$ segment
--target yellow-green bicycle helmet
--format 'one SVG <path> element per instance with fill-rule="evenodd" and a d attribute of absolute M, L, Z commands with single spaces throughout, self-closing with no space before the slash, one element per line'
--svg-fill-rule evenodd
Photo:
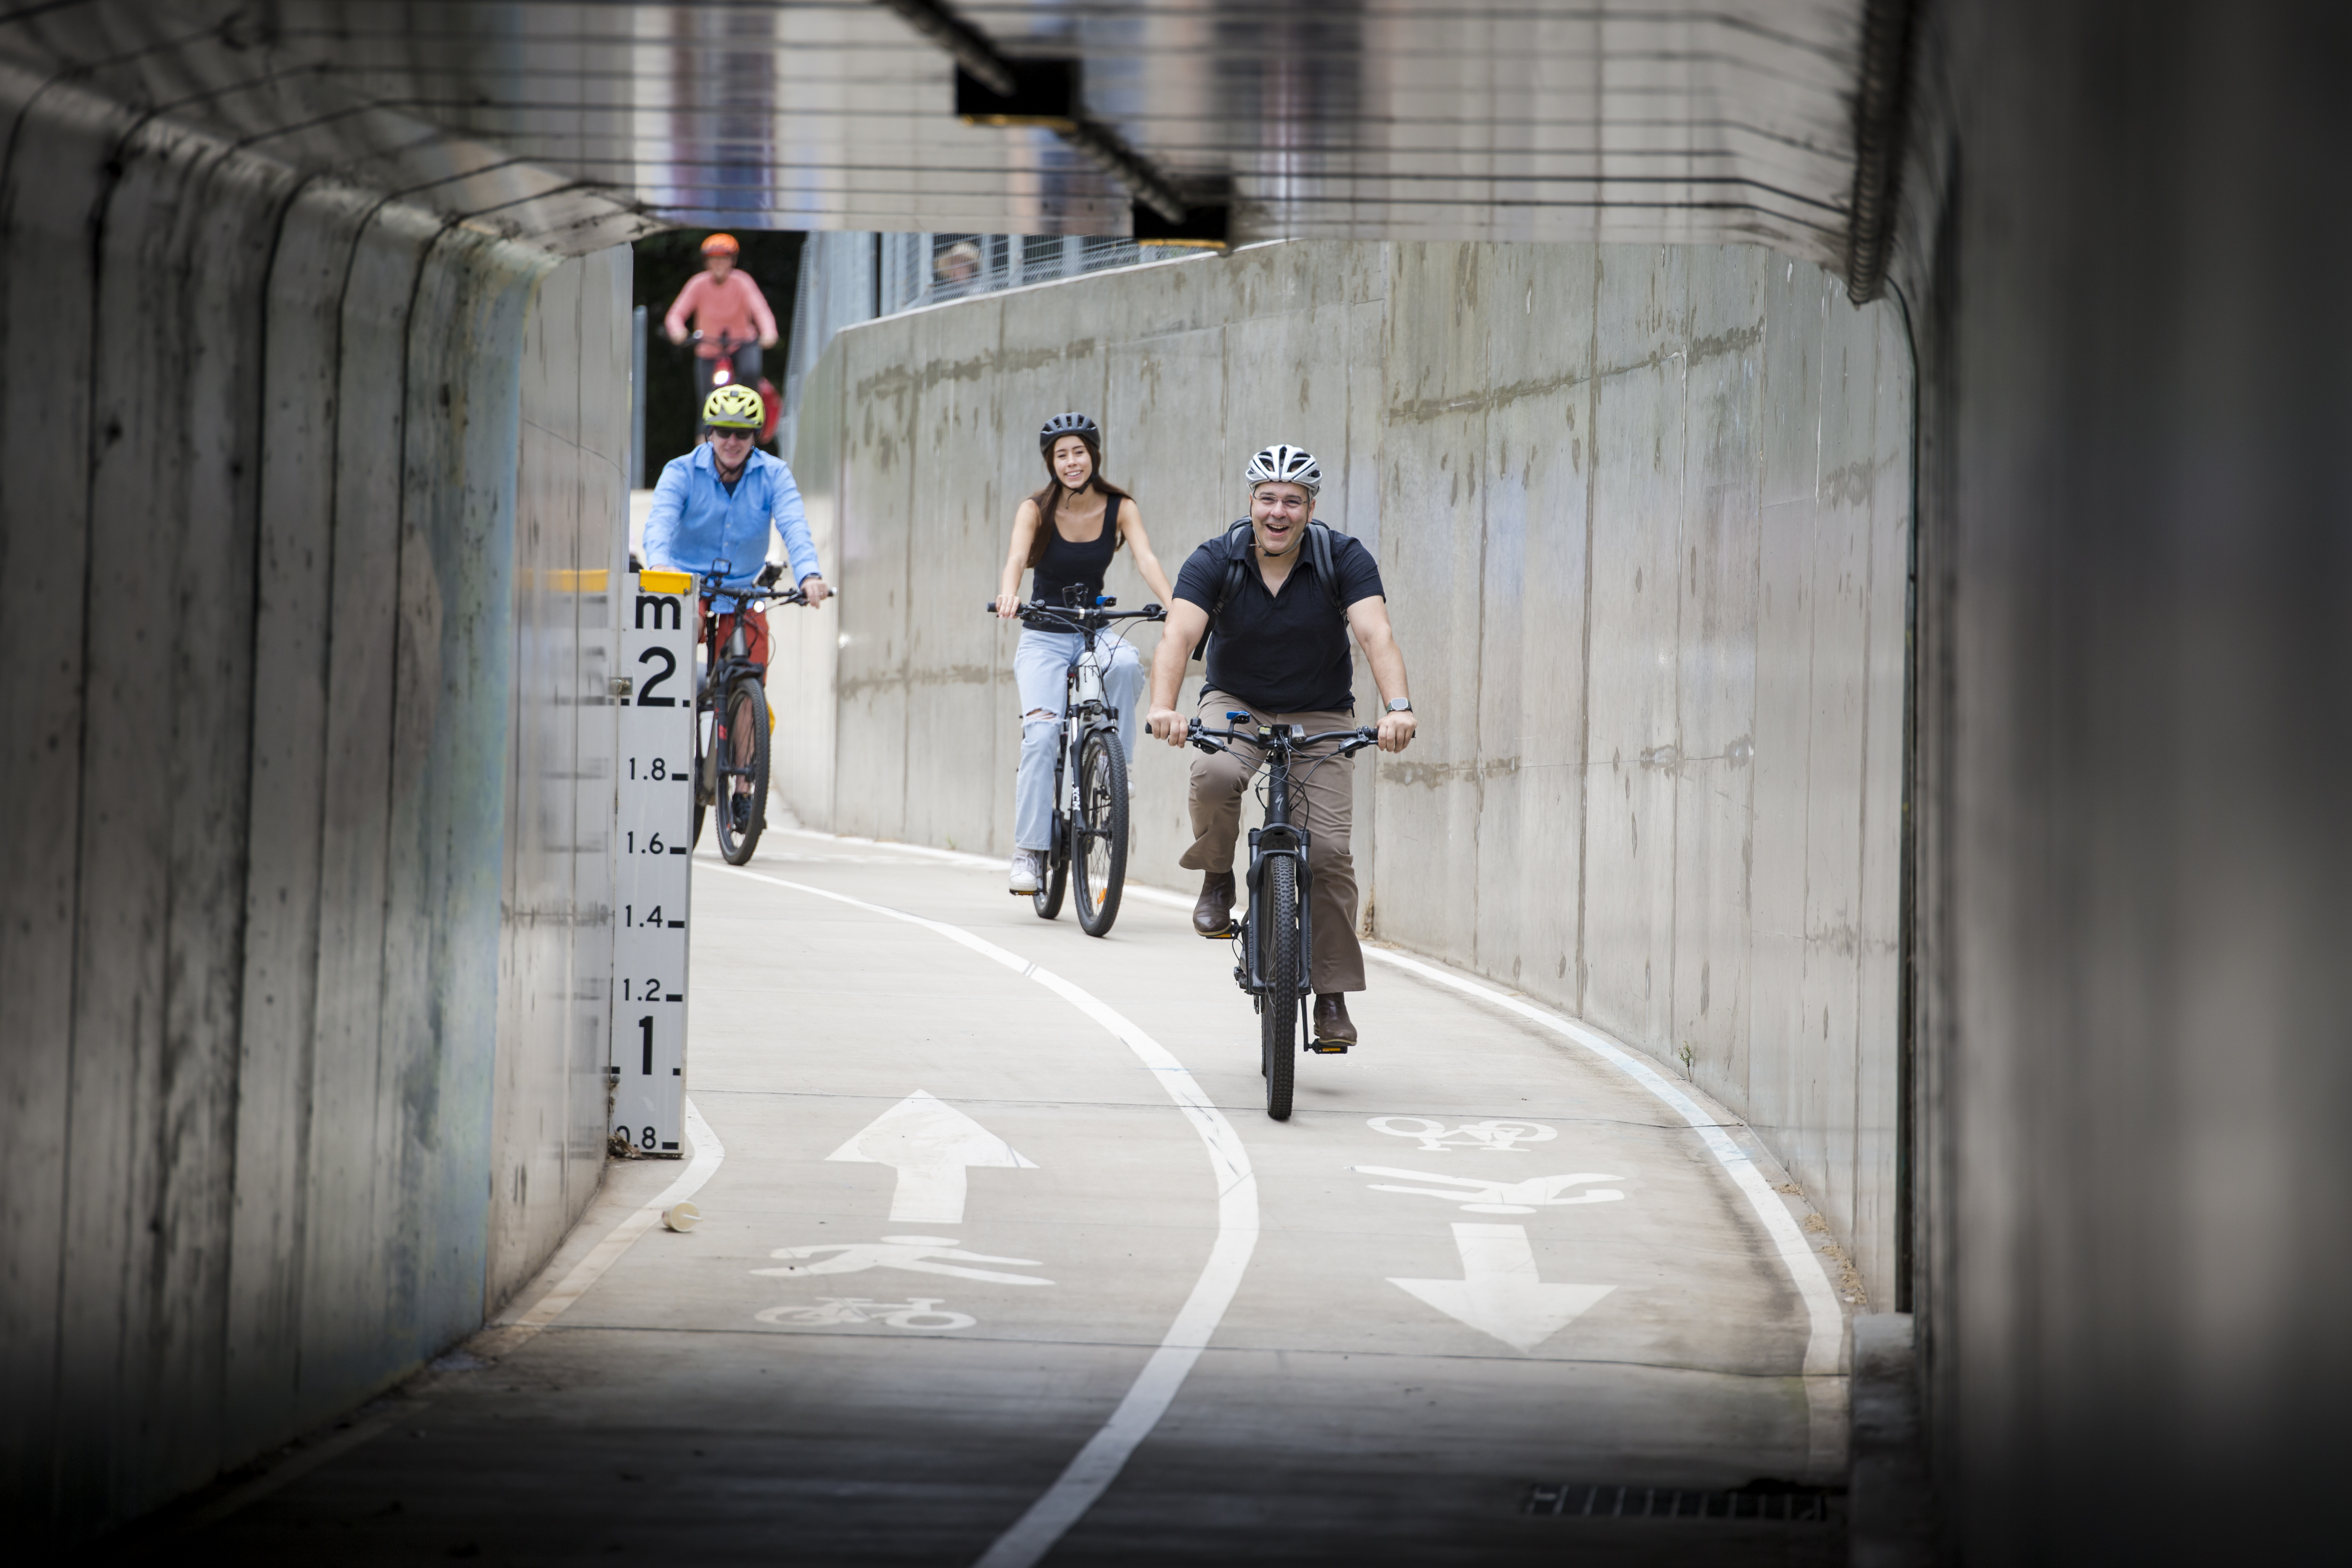
<path fill-rule="evenodd" d="M 703 423 L 709 426 L 758 430 L 764 425 L 765 410 L 761 397 L 756 391 L 740 384 L 730 384 L 714 390 L 706 400 L 702 411 Z"/>

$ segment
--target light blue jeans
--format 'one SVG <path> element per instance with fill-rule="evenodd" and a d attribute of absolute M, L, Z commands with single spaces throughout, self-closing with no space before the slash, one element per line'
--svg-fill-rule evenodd
<path fill-rule="evenodd" d="M 1044 850 L 1050 847 L 1055 755 L 1061 742 L 1067 673 L 1085 649 L 1079 634 L 1024 630 L 1013 662 L 1023 717 L 1023 746 L 1016 784 L 1015 847 L 1024 850 Z M 1104 632 L 1097 637 L 1097 657 L 1103 661 L 1106 700 L 1117 709 L 1120 741 L 1130 766 L 1135 758 L 1145 674 L 1135 648 L 1115 635 Z"/>

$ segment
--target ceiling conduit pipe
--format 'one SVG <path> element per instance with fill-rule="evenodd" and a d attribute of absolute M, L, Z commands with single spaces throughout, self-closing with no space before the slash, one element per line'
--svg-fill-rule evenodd
<path fill-rule="evenodd" d="M 1852 190 L 1846 279 L 1850 298 L 1856 306 L 1875 300 L 1883 286 L 1897 204 L 1916 0 L 1865 0 L 1860 67 L 1854 102 L 1854 177 Z"/>
<path fill-rule="evenodd" d="M 957 110 L 968 122 L 1048 129 L 1122 183 L 1136 204 L 1162 220 L 1174 237 L 1191 237 L 1192 229 L 1213 226 L 1216 241 L 1223 238 L 1224 208 L 1193 206 L 1172 178 L 1127 142 L 1115 129 L 1086 114 L 1081 104 L 1079 62 L 1074 59 L 1012 59 L 1002 54 L 989 38 L 938 0 L 881 0 L 882 4 L 951 56 L 960 68 Z"/>

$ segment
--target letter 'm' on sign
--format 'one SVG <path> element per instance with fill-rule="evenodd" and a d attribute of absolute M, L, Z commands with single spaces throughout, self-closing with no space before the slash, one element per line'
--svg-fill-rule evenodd
<path fill-rule="evenodd" d="M 635 629 L 647 629 L 646 613 L 649 605 L 653 611 L 653 629 L 662 629 L 666 614 L 667 626 L 676 629 L 682 628 L 681 600 L 673 596 L 639 595 L 635 600 Z"/>

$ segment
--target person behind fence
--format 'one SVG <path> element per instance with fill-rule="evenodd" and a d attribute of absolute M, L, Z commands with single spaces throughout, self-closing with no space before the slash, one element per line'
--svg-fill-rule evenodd
<path fill-rule="evenodd" d="M 1064 605 L 1074 588 L 1082 605 L 1092 605 L 1118 549 L 1131 549 L 1136 568 L 1160 603 L 1169 602 L 1170 583 L 1152 551 L 1134 499 L 1100 474 L 1102 431 L 1086 414 L 1064 413 L 1047 421 L 1039 435 L 1049 483 L 1018 506 L 994 607 L 1002 619 L 1020 613 L 1019 583 L 1024 569 L 1034 573 L 1032 601 Z M 1037 890 L 1051 842 L 1055 756 L 1059 742 L 1068 671 L 1085 647 L 1078 633 L 1024 629 L 1015 652 L 1014 669 L 1023 711 L 1023 745 L 1016 784 L 1015 848 L 1010 867 L 1009 891 L 1022 896 Z M 1098 655 L 1106 655 L 1105 696 L 1117 710 L 1120 741 L 1130 763 L 1135 756 L 1143 677 L 1138 654 L 1124 639 L 1106 631 L 1096 637 Z"/>

